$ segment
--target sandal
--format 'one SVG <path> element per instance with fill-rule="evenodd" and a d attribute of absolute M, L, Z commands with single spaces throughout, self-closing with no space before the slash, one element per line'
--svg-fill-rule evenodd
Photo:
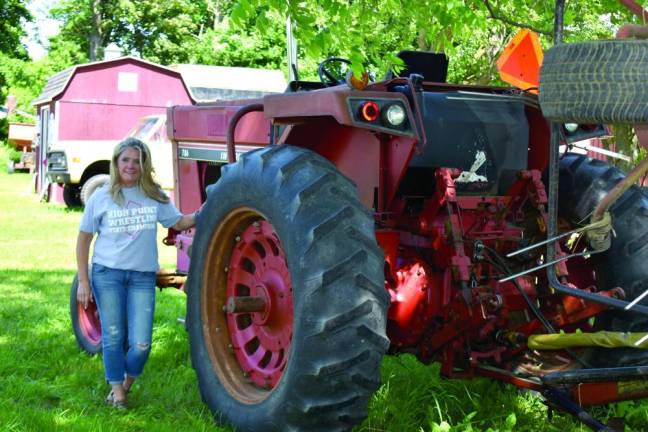
<path fill-rule="evenodd" d="M 113 407 L 119 410 L 125 410 L 128 408 L 126 399 L 120 400 L 113 399 L 112 406 Z"/>
<path fill-rule="evenodd" d="M 118 409 L 123 410 L 127 409 L 127 403 L 126 399 L 115 399 L 114 391 L 112 389 L 105 400 L 105 403 L 113 407 Z"/>

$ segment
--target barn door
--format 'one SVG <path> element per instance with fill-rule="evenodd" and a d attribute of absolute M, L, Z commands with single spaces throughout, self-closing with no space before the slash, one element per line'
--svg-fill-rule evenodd
<path fill-rule="evenodd" d="M 47 185 L 47 180 L 46 176 L 47 168 L 47 154 L 50 144 L 50 107 L 42 107 L 40 111 L 39 122 L 40 125 L 39 132 L 38 160 L 38 167 L 37 190 L 40 193 Z"/>

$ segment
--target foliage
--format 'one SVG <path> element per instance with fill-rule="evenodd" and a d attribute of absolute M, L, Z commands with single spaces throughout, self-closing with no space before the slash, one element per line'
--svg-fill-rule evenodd
<path fill-rule="evenodd" d="M 176 0 L 165 2 L 154 0 L 96 0 L 85 2 L 62 0 L 52 12 L 52 16 L 63 21 L 61 34 L 52 41 L 54 46 L 64 42 L 75 45 L 87 58 L 94 59 L 90 42 L 94 36 L 100 39 L 99 51 L 113 41 L 124 51 L 161 64 L 196 63 L 285 69 L 285 17 L 291 17 L 299 44 L 300 75 L 315 79 L 316 64 L 332 55 L 350 58 L 357 73 L 364 65 L 379 79 L 391 68 L 397 68 L 403 63 L 394 55 L 402 49 L 420 49 L 444 52 L 452 58 L 448 80 L 455 82 L 498 83 L 495 61 L 503 48 L 520 26 L 534 29 L 542 33 L 542 42 L 546 48 L 552 43 L 553 1 L 452 0 L 444 2 L 429 0 L 365 0 L 350 2 L 339 0 L 306 0 L 302 1 L 266 0 Z M 604 0 L 591 4 L 585 0 L 568 1 L 565 12 L 565 41 L 611 37 L 618 24 L 632 20 L 629 14 L 614 0 Z"/>
<path fill-rule="evenodd" d="M 321 59 L 331 54 L 348 57 L 354 62 L 354 71 L 357 75 L 365 66 L 379 75 L 400 62 L 394 56 L 400 49 L 421 49 L 447 53 L 456 64 L 450 72 L 451 80 L 460 82 L 473 79 L 477 82 L 487 82 L 495 79 L 493 60 L 513 34 L 521 27 L 532 28 L 544 34 L 543 42 L 547 47 L 552 40 L 553 16 L 553 1 L 451 0 L 440 2 L 432 0 L 365 0 L 350 2 L 339 0 L 304 0 L 300 1 L 264 0 L 238 0 L 232 11 L 232 20 L 243 28 L 251 19 L 262 33 L 267 26 L 268 13 L 276 13 L 283 17 L 288 16 L 296 25 L 295 35 L 308 57 Z M 569 1 L 565 13 L 565 40 L 575 40 L 611 37 L 614 26 L 631 19 L 629 13 L 615 1 L 608 0 L 592 3 L 585 0 Z"/>
<path fill-rule="evenodd" d="M 32 17 L 26 7 L 26 2 L 23 0 L 2 0 L 0 3 L 0 52 L 13 57 L 17 57 L 27 59 L 27 52 L 20 39 L 26 34 L 22 24 L 26 21 L 31 21 Z"/>
<path fill-rule="evenodd" d="M 283 40 L 283 25 L 273 25 L 267 33 L 234 30 L 230 27 L 227 18 L 231 8 L 231 0 L 177 0 L 161 2 L 157 0 L 100 0 L 98 6 L 100 27 L 96 29 L 90 2 L 79 2 L 72 0 L 63 0 L 52 12 L 52 16 L 64 22 L 61 33 L 54 39 L 55 43 L 73 43 L 91 59 L 89 36 L 95 31 L 101 35 L 100 45 L 103 49 L 111 42 L 120 47 L 125 54 L 129 53 L 159 64 L 192 63 L 271 68 L 280 67 L 284 57 L 284 44 L 277 44 L 277 40 Z"/>
<path fill-rule="evenodd" d="M 15 163 L 19 162 L 21 157 L 21 153 L 9 144 L 2 143 L 0 145 L 3 149 L 1 151 L 5 152 L 6 162 L 11 161 L 15 162 Z M 0 163 L 0 168 L 3 168 L 7 166 L 7 163 L 2 163 L 1 165 Z"/>
<path fill-rule="evenodd" d="M 51 17 L 63 23 L 59 34 L 55 38 L 61 41 L 72 42 L 77 46 L 79 51 L 83 53 L 91 60 L 99 60 L 103 55 L 103 48 L 107 46 L 111 39 L 115 17 L 119 9 L 120 2 L 111 0 L 93 0 L 80 2 L 73 0 L 61 0 L 58 5 L 50 10 Z"/>
<path fill-rule="evenodd" d="M 65 41 L 57 40 L 51 47 L 47 56 L 37 61 L 33 61 L 15 58 L 0 54 L 0 74 L 6 78 L 5 92 L 16 96 L 18 103 L 17 108 L 25 112 L 36 113 L 31 103 L 40 93 L 50 76 L 73 65 L 87 61 L 83 56 L 78 54 L 76 47 Z M 24 121 L 32 123 L 31 119 L 23 118 L 16 114 L 10 121 Z"/>
<path fill-rule="evenodd" d="M 0 0 L 0 105 L 4 105 L 6 97 L 9 93 L 7 91 L 7 78 L 2 67 L 7 58 L 14 58 L 27 59 L 27 52 L 21 41 L 21 37 L 25 36 L 25 31 L 23 26 L 24 22 L 33 20 L 31 15 L 27 9 L 24 0 Z M 7 117 L 0 120 L 0 143 L 6 139 L 8 126 Z"/>
<path fill-rule="evenodd" d="M 225 20 L 213 29 L 208 29 L 193 42 L 193 49 L 189 49 L 189 62 L 200 64 L 223 65 L 246 67 L 258 67 L 270 69 L 282 69 L 285 55 L 285 47 L 275 41 L 284 39 L 283 26 L 275 25 L 269 28 L 265 34 L 244 29 L 233 31 L 230 26 L 229 21 Z"/>

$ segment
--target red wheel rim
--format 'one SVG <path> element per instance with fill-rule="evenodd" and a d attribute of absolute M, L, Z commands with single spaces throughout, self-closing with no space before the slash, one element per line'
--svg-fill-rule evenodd
<path fill-rule="evenodd" d="M 77 312 L 79 329 L 84 338 L 94 345 L 98 345 L 101 341 L 101 327 L 98 312 L 95 303 L 90 302 L 85 310 L 82 304 L 77 303 Z"/>
<path fill-rule="evenodd" d="M 258 221 L 251 225 L 236 238 L 237 242 L 231 257 L 227 283 L 227 297 L 259 297 L 264 299 L 265 307 L 262 311 L 231 313 L 227 314 L 228 328 L 234 352 L 242 369 L 255 384 L 267 389 L 274 388 L 278 382 L 286 365 L 287 355 L 291 343 L 293 315 L 292 290 L 289 271 L 284 252 L 278 237 L 272 226 L 266 221 Z"/>
<path fill-rule="evenodd" d="M 293 330 L 293 306 L 292 285 L 286 256 L 278 234 L 264 215 L 248 207 L 234 209 L 220 221 L 209 241 L 202 272 L 200 308 L 204 342 L 215 374 L 228 393 L 243 404 L 256 404 L 265 400 L 278 385 L 288 364 Z M 231 305 L 232 301 L 253 300 L 257 305 L 252 309 Z"/>

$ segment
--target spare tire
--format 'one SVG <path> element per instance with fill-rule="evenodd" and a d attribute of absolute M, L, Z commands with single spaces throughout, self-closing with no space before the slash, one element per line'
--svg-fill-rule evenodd
<path fill-rule="evenodd" d="M 585 123 L 639 123 L 648 121 L 648 44 L 648 40 L 605 40 L 556 45 L 545 53 L 540 73 L 539 100 L 544 117 L 554 121 Z"/>
<path fill-rule="evenodd" d="M 610 208 L 614 232 L 610 249 L 589 259 L 596 273 L 596 282 L 599 290 L 608 290 L 620 286 L 625 292 L 627 301 L 632 301 L 648 289 L 648 217 L 648 198 L 638 186 L 632 186 Z M 581 155 L 567 154 L 561 161 L 559 187 L 559 214 L 574 226 L 588 220 L 592 211 L 609 190 L 625 177 L 624 173 L 605 162 Z M 600 330 L 648 332 L 648 316 L 615 309 L 611 309 L 596 318 L 595 327 Z M 648 364 L 648 350 L 628 348 L 621 349 L 596 349 L 592 351 L 589 361 L 593 365 L 609 367 L 642 364 Z M 648 296 L 639 303 L 648 306 Z"/>

